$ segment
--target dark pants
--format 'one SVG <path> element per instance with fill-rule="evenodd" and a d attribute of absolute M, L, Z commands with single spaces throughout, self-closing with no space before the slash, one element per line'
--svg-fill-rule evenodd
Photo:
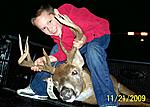
<path fill-rule="evenodd" d="M 105 50 L 108 46 L 110 41 L 110 35 L 103 35 L 102 37 L 98 38 L 96 38 L 90 42 L 84 45 L 80 50 L 81 54 L 84 55 L 86 62 L 87 65 L 91 73 L 91 76 L 94 90 L 97 101 L 99 106 L 102 107 L 108 105 L 118 105 L 118 103 L 113 101 L 109 99 L 108 100 L 108 96 L 113 96 L 115 99 L 117 95 L 114 90 L 114 87 L 112 82 L 110 78 L 109 70 L 106 59 L 107 55 L 105 51 Z M 37 93 L 41 95 L 47 95 L 46 90 L 46 83 L 42 81 L 42 79 L 48 76 L 50 76 L 50 74 L 45 72 L 38 72 L 36 75 L 34 80 L 32 81 L 31 86 L 35 92 L 35 89 Z M 55 45 L 51 52 L 51 54 L 56 52 L 58 50 L 57 45 Z"/>

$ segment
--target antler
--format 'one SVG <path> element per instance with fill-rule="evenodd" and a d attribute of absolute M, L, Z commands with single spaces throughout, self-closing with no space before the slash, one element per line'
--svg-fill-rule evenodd
<path fill-rule="evenodd" d="M 77 50 L 77 48 L 73 46 L 71 50 L 68 52 L 64 47 L 61 40 L 60 41 L 60 45 L 62 49 L 67 56 L 67 63 L 72 63 L 73 60 L 76 52 Z M 83 38 L 83 33 L 81 29 L 77 26 L 73 27 L 75 28 L 72 27 L 70 28 L 74 34 L 75 36 L 75 40 L 81 40 L 82 36 Z M 72 23 L 73 23 L 73 22 L 72 21 Z"/>
<path fill-rule="evenodd" d="M 35 65 L 31 58 L 29 51 L 28 36 L 27 37 L 25 45 L 25 49 L 23 54 L 22 45 L 22 43 L 20 35 L 19 36 L 19 47 L 21 52 L 21 56 L 18 61 L 18 64 L 21 66 L 31 67 L 35 66 Z M 55 68 L 51 66 L 51 63 L 49 58 L 47 54 L 44 49 L 43 47 L 43 53 L 46 59 L 46 63 L 43 64 L 45 65 L 36 65 L 40 70 L 47 71 L 53 74 L 54 74 L 55 70 Z"/>

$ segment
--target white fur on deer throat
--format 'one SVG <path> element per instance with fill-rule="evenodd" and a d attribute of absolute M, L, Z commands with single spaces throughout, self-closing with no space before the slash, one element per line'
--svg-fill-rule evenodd
<path fill-rule="evenodd" d="M 53 88 L 54 84 L 52 78 L 53 77 L 46 79 L 47 85 L 47 92 L 50 98 L 53 99 L 58 99 L 55 95 L 53 91 Z"/>
<path fill-rule="evenodd" d="M 83 101 L 87 99 L 88 98 L 93 95 L 93 90 L 90 86 L 88 89 L 80 93 L 80 95 L 74 100 L 79 101 Z"/>

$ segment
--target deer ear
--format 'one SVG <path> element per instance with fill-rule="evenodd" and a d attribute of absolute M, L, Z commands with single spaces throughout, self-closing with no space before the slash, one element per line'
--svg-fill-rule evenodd
<path fill-rule="evenodd" d="M 84 64 L 84 60 L 79 50 L 77 50 L 72 63 L 73 65 L 77 66 L 82 69 L 82 68 Z"/>

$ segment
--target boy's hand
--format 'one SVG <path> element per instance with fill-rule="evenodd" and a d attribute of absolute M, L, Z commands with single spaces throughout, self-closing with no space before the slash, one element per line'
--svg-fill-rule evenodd
<path fill-rule="evenodd" d="M 31 67 L 31 70 L 36 71 L 41 71 L 36 65 L 43 65 L 43 67 L 46 62 L 47 64 L 46 59 L 43 55 L 43 57 L 41 57 L 36 60 L 35 59 L 34 65 L 35 63 L 35 66 Z M 49 58 L 50 58 L 50 62 L 54 62 L 57 61 L 57 57 L 56 59 L 55 57 L 50 55 Z"/>
<path fill-rule="evenodd" d="M 75 30 L 78 26 L 74 24 L 71 20 L 67 15 L 63 15 L 59 13 L 57 9 L 54 9 L 55 15 L 55 17 L 60 23 L 72 28 L 75 28 Z"/>
<path fill-rule="evenodd" d="M 36 71 L 42 71 L 35 65 L 45 65 L 43 64 L 47 62 L 46 61 L 45 57 L 41 57 L 37 59 L 36 58 L 35 63 L 34 61 L 35 66 L 31 67 L 31 70 Z"/>
<path fill-rule="evenodd" d="M 73 42 L 73 46 L 77 48 L 78 49 L 80 49 L 86 42 L 86 36 L 82 35 L 84 36 L 80 39 L 82 40 L 76 40 L 78 41 L 74 40 Z"/>

